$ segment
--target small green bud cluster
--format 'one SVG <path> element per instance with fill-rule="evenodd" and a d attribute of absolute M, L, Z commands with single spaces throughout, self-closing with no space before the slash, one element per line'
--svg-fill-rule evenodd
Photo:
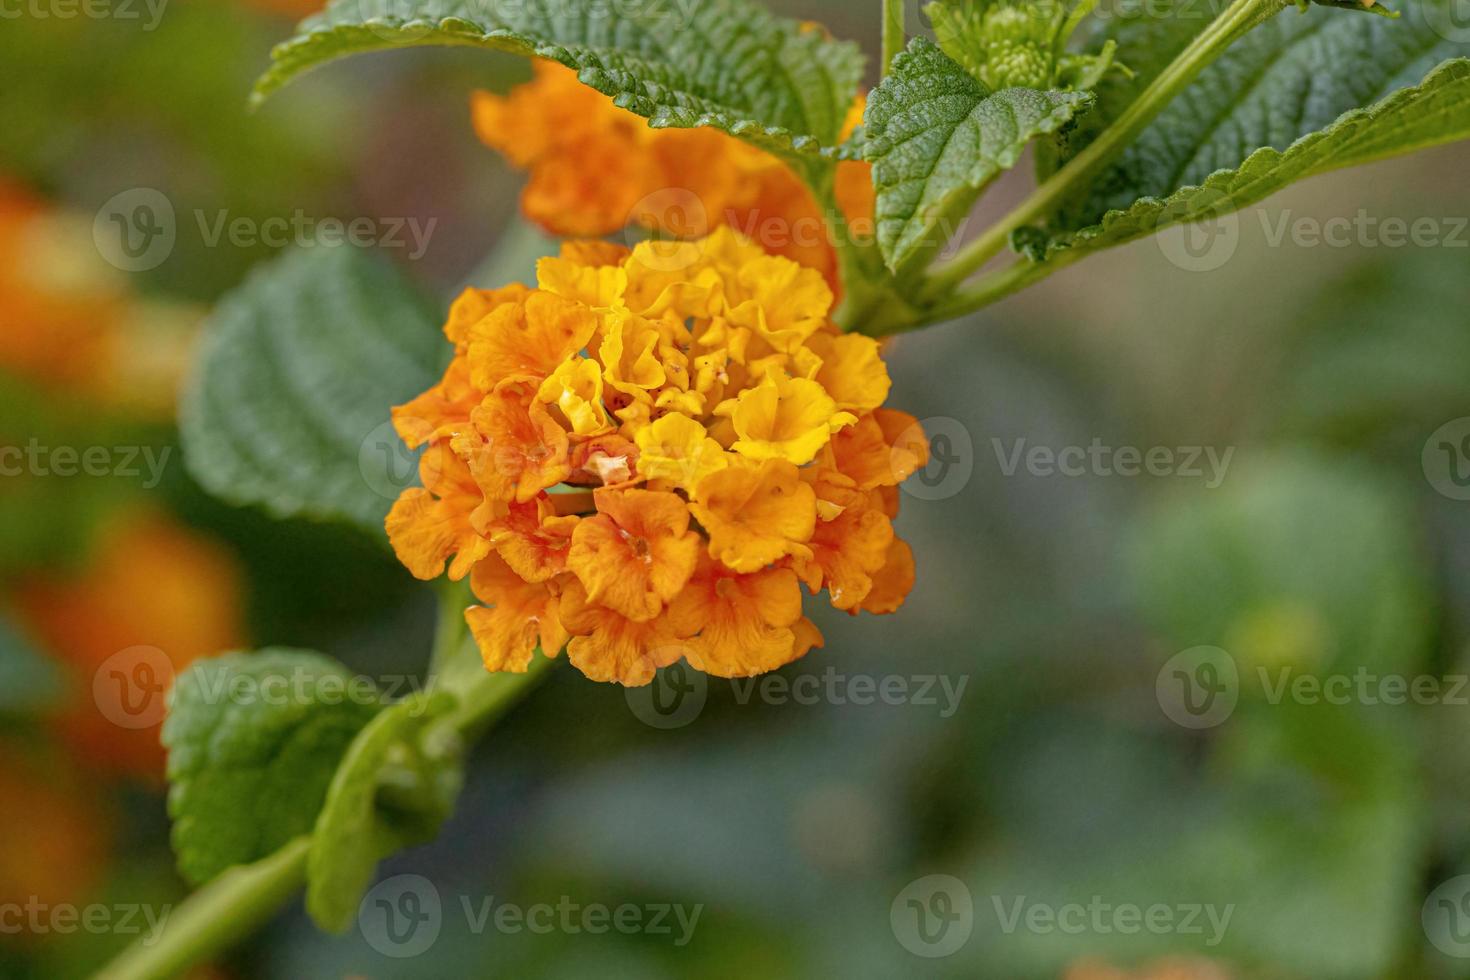
<path fill-rule="evenodd" d="M 1052 3 L 1015 5 L 1004 3 L 992 6 L 982 17 L 982 31 L 984 55 L 980 71 L 980 80 L 993 90 L 1015 87 L 1045 88 L 1051 85 L 1054 65 L 1052 54 L 1053 37 L 1055 29 L 1054 18 L 1048 11 L 1059 9 Z"/>
<path fill-rule="evenodd" d="M 1097 55 L 1068 53 L 1065 47 L 1080 18 L 1081 11 L 1074 11 L 1061 0 L 937 0 L 926 7 L 941 48 L 993 92 L 1012 87 L 1040 89 L 1092 88 L 1113 66 L 1113 48 L 1111 44 Z"/>

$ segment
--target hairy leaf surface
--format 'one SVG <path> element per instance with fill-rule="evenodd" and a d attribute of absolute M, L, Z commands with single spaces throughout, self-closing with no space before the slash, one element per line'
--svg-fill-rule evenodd
<path fill-rule="evenodd" d="M 317 247 L 291 252 L 262 268 L 219 305 L 206 327 L 180 406 L 181 437 L 188 470 L 205 489 L 231 504 L 260 506 L 274 516 L 350 521 L 382 534 L 383 520 L 397 493 L 415 480 L 413 459 L 389 425 L 390 407 L 413 398 L 436 381 L 447 346 L 437 326 L 441 317 L 389 264 L 353 247 Z"/>
<path fill-rule="evenodd" d="M 199 662 L 178 677 L 161 737 L 168 751 L 169 809 L 173 822 L 172 840 L 182 874 L 194 884 L 204 883 L 229 867 L 258 860 L 312 829 L 341 756 L 355 737 L 379 710 L 375 698 L 351 694 L 354 678 L 344 666 L 316 652 L 269 648 L 255 653 L 235 653 Z"/>
<path fill-rule="evenodd" d="M 416 45 L 467 45 L 549 58 L 578 71 L 580 80 L 614 99 L 616 104 L 648 119 L 653 127 L 714 127 L 791 158 L 804 158 L 822 148 L 834 146 L 862 74 L 862 56 L 854 44 L 831 40 L 821 29 L 775 16 L 751 0 L 672 0 L 626 5 L 570 0 L 335 0 L 321 13 L 303 22 L 294 37 L 275 48 L 273 67 L 257 82 L 256 97 L 264 97 L 304 71 L 344 55 Z"/>
<path fill-rule="evenodd" d="M 1162 112 L 1134 144 L 1057 214 L 1049 253 L 1073 247 L 1102 248 L 1147 235 L 1169 224 L 1199 220 L 1258 202 L 1292 181 L 1470 136 L 1470 87 L 1466 72 L 1470 45 L 1443 28 L 1444 0 L 1429 0 L 1396 21 L 1315 6 L 1302 15 L 1289 10 L 1256 29 L 1233 46 Z M 1201 4 L 1178 4 L 1171 17 L 1120 18 L 1106 32 L 1119 42 L 1119 60 L 1138 72 L 1133 82 L 1112 78 L 1099 89 L 1099 107 L 1081 129 L 1092 136 L 1118 115 L 1204 24 Z M 1073 150 L 1086 144 L 1075 137 Z"/>
<path fill-rule="evenodd" d="M 1016 162 L 1033 138 L 1059 130 L 1092 103 L 1087 93 L 1012 88 L 993 93 L 929 41 L 914 38 L 907 50 L 896 58 L 890 73 L 870 97 L 865 117 L 865 152 L 875 169 L 877 241 L 889 269 L 899 271 L 942 247 L 953 229 L 944 226 L 961 218 L 988 184 Z"/>

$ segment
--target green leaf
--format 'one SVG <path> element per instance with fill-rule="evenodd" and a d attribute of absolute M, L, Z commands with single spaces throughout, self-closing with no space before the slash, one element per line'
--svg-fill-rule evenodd
<path fill-rule="evenodd" d="M 414 460 L 389 425 L 390 407 L 413 398 L 436 382 L 447 349 L 437 325 L 442 319 L 388 263 L 356 248 L 319 246 L 289 253 L 259 270 L 221 303 L 207 325 L 180 403 L 181 438 L 188 471 L 207 491 L 235 505 L 258 505 L 274 516 L 351 521 L 381 535 L 384 517 L 398 493 L 415 481 Z"/>
<path fill-rule="evenodd" d="M 916 37 L 894 61 L 890 73 L 870 96 L 865 117 L 865 148 L 875 170 L 877 241 L 888 267 L 898 273 L 935 254 L 953 230 L 945 226 L 963 216 L 988 184 L 1018 161 L 1027 144 L 1040 135 L 1055 133 L 1090 106 L 1093 98 L 1087 93 L 1010 88 L 993 94 L 931 42 Z"/>
<path fill-rule="evenodd" d="M 1446 39 L 1429 23 L 1447 0 L 1430 0 L 1416 16 L 1395 21 L 1316 8 L 1304 15 L 1283 14 L 1254 30 L 1199 76 L 1112 165 L 1057 214 L 1046 255 L 1074 248 L 1100 249 L 1150 234 L 1168 225 L 1218 216 L 1258 202 L 1294 180 L 1470 137 L 1470 44 Z M 1110 79 L 1099 89 L 1099 110 L 1082 128 L 1092 133 L 1116 116 L 1198 28 L 1180 10 L 1174 18 L 1126 20 L 1118 30 L 1120 60 L 1138 71 L 1134 82 Z M 1074 150 L 1086 144 L 1074 137 Z"/>
<path fill-rule="evenodd" d="M 275 48 L 272 68 L 258 81 L 255 96 L 258 101 L 304 71 L 347 54 L 419 45 L 465 45 L 549 58 L 578 71 L 580 80 L 659 127 L 712 126 L 789 157 L 798 157 L 834 145 L 862 74 L 862 56 L 854 44 L 830 40 L 822 31 L 774 15 L 749 0 L 719 0 L 611 5 L 586 0 L 520 0 L 514 3 L 484 4 L 463 0 L 335 0 L 321 13 L 303 22 L 294 37 Z"/>
<path fill-rule="evenodd" d="M 424 727 L 458 704 L 451 694 L 415 696 L 382 712 L 362 730 L 347 751 L 333 779 L 314 830 L 308 861 L 307 911 L 322 929 L 340 933 L 350 927 L 380 859 L 393 851 L 431 839 L 451 811 L 462 784 L 459 737 L 448 732 L 448 742 L 427 748 L 419 744 Z"/>
<path fill-rule="evenodd" d="M 197 663 L 178 678 L 161 738 L 168 751 L 169 811 L 174 822 L 172 840 L 182 874 L 196 885 L 208 881 L 227 868 L 260 859 L 313 828 L 340 758 L 354 738 L 380 709 L 375 694 L 365 695 L 362 681 L 337 662 L 318 653 L 278 648 L 251 653 L 234 653 Z"/>

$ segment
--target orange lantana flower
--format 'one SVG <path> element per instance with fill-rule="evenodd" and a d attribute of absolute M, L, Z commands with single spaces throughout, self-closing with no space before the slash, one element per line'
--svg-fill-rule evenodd
<path fill-rule="evenodd" d="M 467 612 L 488 669 L 525 671 L 536 647 L 555 657 L 565 643 L 570 660 L 589 677 L 626 684 L 647 684 L 657 669 L 681 659 L 720 676 L 747 676 L 778 668 L 821 644 L 821 636 L 802 612 L 801 582 L 847 611 L 893 612 L 915 580 L 912 552 L 892 534 L 898 484 L 927 458 L 923 434 L 909 416 L 879 408 L 891 385 L 875 343 L 841 334 L 829 318 L 833 296 L 818 272 L 764 252 L 728 228 L 694 242 L 645 242 L 633 249 L 569 242 L 559 257 L 539 263 L 538 287 L 467 292 L 449 315 L 456 356 L 438 386 L 394 413 L 404 439 L 426 445 L 421 487 L 405 490 L 388 517 L 389 538 L 404 564 L 420 578 L 469 575 L 479 605 Z"/>
<path fill-rule="evenodd" d="M 691 509 L 710 536 L 709 553 L 734 570 L 751 573 L 788 555 L 811 556 L 804 543 L 812 537 L 816 522 L 815 495 L 811 487 L 803 482 L 796 466 L 783 460 L 766 460 L 757 466 L 738 466 L 720 470 L 701 481 Z"/>
<path fill-rule="evenodd" d="M 474 124 L 481 139 L 530 176 L 520 203 L 527 217 L 556 235 L 572 237 L 609 235 L 633 224 L 683 238 L 698 237 L 723 224 L 733 228 L 771 252 L 818 271 L 836 289 L 837 267 L 821 208 L 800 178 L 781 159 L 715 129 L 651 129 L 639 116 L 615 106 L 612 100 L 578 81 L 575 72 L 549 60 L 534 61 L 535 79 L 502 96 L 480 91 L 473 99 Z M 838 164 L 835 189 L 838 205 L 857 233 L 871 228 L 874 198 L 868 164 L 849 160 Z M 862 120 L 862 100 L 857 101 L 847 117 L 844 136 Z"/>
<path fill-rule="evenodd" d="M 588 600 L 605 606 L 638 623 L 654 618 L 687 582 L 693 573 L 701 543 L 699 537 L 689 530 L 690 516 L 686 502 L 675 493 L 634 489 L 622 490 L 603 488 L 594 493 L 598 515 L 581 520 L 573 534 L 567 565 L 586 589 Z"/>
<path fill-rule="evenodd" d="M 506 562 L 497 555 L 491 555 L 475 564 L 471 582 L 473 593 L 488 605 L 473 607 L 466 612 L 467 622 L 489 670 L 525 672 L 538 645 L 544 649 L 558 649 L 567 642 L 568 637 L 560 618 L 558 595 L 554 586 L 547 583 L 526 581 Z"/>
<path fill-rule="evenodd" d="M 402 543 L 399 552 L 414 575 L 425 580 L 435 578 L 444 571 L 445 562 L 451 559 L 449 574 L 452 580 L 464 579 L 476 562 L 490 552 L 491 544 L 474 526 L 475 513 L 485 499 L 465 462 L 451 451 L 449 444 L 439 443 L 421 457 L 419 468 L 422 487 L 409 488 L 402 493 L 387 517 L 386 526 L 389 535 Z"/>
<path fill-rule="evenodd" d="M 567 648 L 570 661 L 590 679 L 636 686 L 650 683 L 657 669 L 676 662 L 687 654 L 688 650 L 666 612 L 644 621 L 631 619 L 610 608 L 591 601 L 580 582 L 573 578 L 568 584 L 562 605 L 563 623 L 572 635 Z"/>
<path fill-rule="evenodd" d="M 670 612 L 677 631 L 690 634 L 686 655 L 692 667 L 720 676 L 746 676 L 765 672 L 804 655 L 818 635 L 809 622 L 797 632 L 802 620 L 801 596 L 794 573 L 787 567 L 771 567 L 749 574 L 738 574 L 717 560 L 705 558 L 689 587 L 678 595 Z"/>

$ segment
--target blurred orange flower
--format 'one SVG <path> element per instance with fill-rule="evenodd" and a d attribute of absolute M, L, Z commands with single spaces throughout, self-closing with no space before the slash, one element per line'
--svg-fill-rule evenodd
<path fill-rule="evenodd" d="M 144 301 L 130 294 L 125 276 L 104 261 L 93 242 L 91 223 L 81 216 L 55 209 L 15 184 L 0 178 L 0 349 L 0 370 L 43 386 L 155 417 L 171 415 L 190 344 L 201 315 L 190 306 L 160 301 Z"/>
<path fill-rule="evenodd" d="M 0 745 L 0 837 L 0 905 L 24 908 L 30 903 L 50 907 L 83 901 L 98 882 L 106 863 L 108 844 L 105 826 L 92 790 L 60 779 L 55 769 L 43 766 L 29 749 L 18 745 Z M 19 923 L 23 935 L 26 928 L 23 919 Z"/>
<path fill-rule="evenodd" d="M 1127 970 L 1115 967 L 1101 960 L 1089 958 L 1074 963 L 1064 974 L 1062 980 L 1231 980 L 1232 974 L 1223 966 L 1212 961 L 1198 958 L 1175 958 L 1161 959 L 1133 970 Z"/>
<path fill-rule="evenodd" d="M 127 302 L 124 283 L 105 266 L 90 244 L 90 229 L 70 228 L 41 201 L 0 178 L 0 324 L 0 367 L 45 384 L 93 390 L 104 383 L 115 351 L 116 329 Z M 86 233 L 86 252 L 65 247 L 67 237 L 78 239 Z"/>
<path fill-rule="evenodd" d="M 822 208 L 799 177 L 779 158 L 713 128 L 651 129 L 643 118 L 615 106 L 612 100 L 578 81 L 575 71 L 539 58 L 533 64 L 535 78 L 502 96 L 480 91 L 473 97 L 473 120 L 480 139 L 530 176 L 520 201 L 526 217 L 554 234 L 567 237 L 599 237 L 635 224 L 681 238 L 699 238 L 721 225 L 732 227 L 767 250 L 819 271 L 833 289 L 839 288 L 836 261 Z M 834 191 L 839 208 L 858 231 L 871 224 L 874 203 L 869 164 L 849 160 L 838 164 Z M 844 137 L 861 121 L 863 102 L 859 98 L 848 115 Z"/>
<path fill-rule="evenodd" d="M 196 659 L 243 646 L 240 573 L 232 557 L 218 544 L 152 510 L 127 511 L 103 531 L 84 567 L 72 573 L 35 574 L 19 585 L 14 594 L 17 614 L 38 643 L 67 666 L 73 691 L 58 721 L 63 736 L 87 764 L 143 776 L 161 776 L 164 756 L 158 734 L 162 699 L 173 674 Z M 126 683 L 134 672 L 146 671 L 151 687 L 115 690 L 98 674 L 110 657 Z M 128 698 L 151 709 L 136 726 L 118 712 L 126 706 Z"/>

